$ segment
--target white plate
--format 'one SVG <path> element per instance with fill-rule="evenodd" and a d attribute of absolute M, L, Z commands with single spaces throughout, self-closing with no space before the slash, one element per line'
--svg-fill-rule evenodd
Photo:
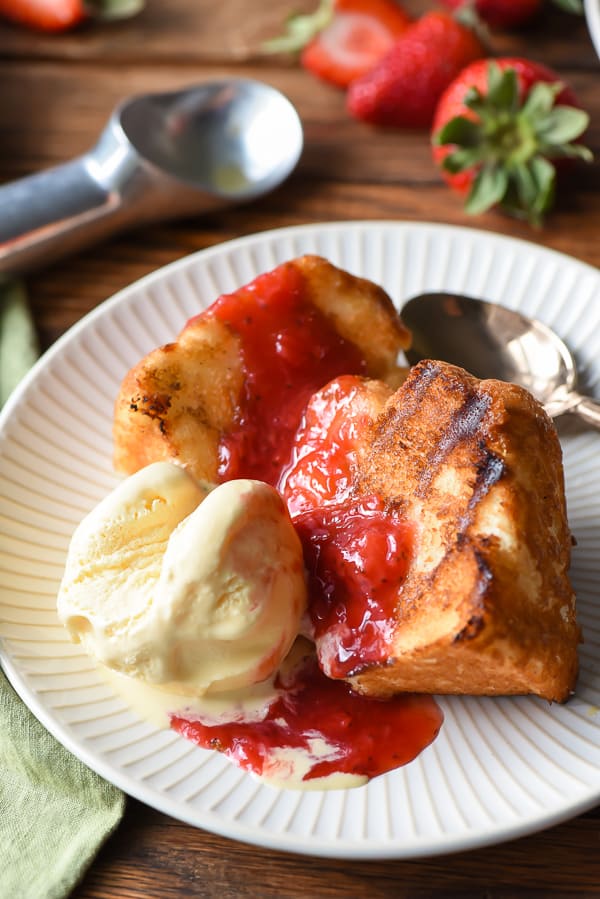
<path fill-rule="evenodd" d="M 584 9 L 589 32 L 598 56 L 600 57 L 600 0 L 584 0 Z"/>
<path fill-rule="evenodd" d="M 355 790 L 297 793 L 260 784 L 215 753 L 202 750 L 169 731 L 160 731 L 139 719 L 98 675 L 92 663 L 68 640 L 55 615 L 55 597 L 70 536 L 79 519 L 118 482 L 111 468 L 111 422 L 113 402 L 122 376 L 144 353 L 175 336 L 188 316 L 283 260 L 308 252 L 320 253 L 335 263 L 382 284 L 399 304 L 420 291 L 442 288 L 487 297 L 541 318 L 566 338 L 580 360 L 586 388 L 600 397 L 600 273 L 574 260 L 536 246 L 487 233 L 436 225 L 391 223 L 341 223 L 280 230 L 230 242 L 179 261 L 127 288 L 82 320 L 45 355 L 9 402 L 0 420 L 0 630 L 3 666 L 17 691 L 45 726 L 70 750 L 107 779 L 148 804 L 199 827 L 251 843 L 300 853 L 349 858 L 411 857 L 460 850 L 516 837 L 551 825 L 594 806 L 600 798 L 600 435 L 589 430 L 563 438 L 570 520 L 577 541 L 572 568 L 585 640 L 581 650 L 581 674 L 576 696 L 563 707 L 528 698 L 457 698 L 441 700 L 446 719 L 439 738 L 411 764 Z"/>

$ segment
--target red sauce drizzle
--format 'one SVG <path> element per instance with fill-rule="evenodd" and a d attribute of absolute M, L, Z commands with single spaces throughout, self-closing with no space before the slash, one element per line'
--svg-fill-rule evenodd
<path fill-rule="evenodd" d="M 294 265 L 285 264 L 258 277 L 250 284 L 231 294 L 221 296 L 206 313 L 217 317 L 239 335 L 245 376 L 243 395 L 237 415 L 236 428 L 221 441 L 219 479 L 223 481 L 241 477 L 257 478 L 275 485 L 283 466 L 288 460 L 295 433 L 310 395 L 341 373 L 366 373 L 366 362 L 356 346 L 339 335 L 322 313 L 305 299 L 304 276 Z"/>
<path fill-rule="evenodd" d="M 389 655 L 398 589 L 406 575 L 412 551 L 412 527 L 392 510 L 385 510 L 379 498 L 372 496 L 326 506 L 299 514 L 294 521 L 303 544 L 304 558 L 309 577 L 309 613 L 321 665 L 330 677 L 339 678 L 354 674 L 370 664 L 384 661 Z"/>
<path fill-rule="evenodd" d="M 360 402 L 360 380 L 352 375 L 335 379 L 309 401 L 299 429 L 290 464 L 282 474 L 280 486 L 303 544 L 304 558 L 309 577 L 309 615 L 320 663 L 329 677 L 347 677 L 368 665 L 385 660 L 388 656 L 398 589 L 407 573 L 413 545 L 413 528 L 395 509 L 386 508 L 377 496 L 356 497 L 352 492 L 352 468 L 355 463 L 357 441 L 366 424 L 366 413 Z"/>
<path fill-rule="evenodd" d="M 371 778 L 410 762 L 436 737 L 442 722 L 442 713 L 431 696 L 402 695 L 386 701 L 367 698 L 354 693 L 346 682 L 330 680 L 320 671 L 313 655 L 309 655 L 285 677 L 279 677 L 276 683 L 278 695 L 270 705 L 262 721 L 236 721 L 214 724 L 173 716 L 171 722 L 175 730 L 204 748 L 220 750 L 239 766 L 260 776 L 273 769 L 273 756 L 276 750 L 289 748 L 301 751 L 313 760 L 304 781 L 339 773 L 354 774 Z M 317 758 L 311 755 L 310 741 L 321 737 L 333 750 L 325 757 Z"/>

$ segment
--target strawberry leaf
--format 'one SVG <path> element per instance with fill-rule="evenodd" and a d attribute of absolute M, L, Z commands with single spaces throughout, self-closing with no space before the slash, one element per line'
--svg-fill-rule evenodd
<path fill-rule="evenodd" d="M 456 174 L 462 171 L 468 170 L 477 165 L 482 161 L 482 156 L 480 148 L 458 148 L 447 156 L 443 161 L 443 168 L 452 174 Z"/>
<path fill-rule="evenodd" d="M 510 172 L 510 182 L 506 194 L 501 203 L 503 209 L 513 216 L 528 221 L 531 225 L 538 227 L 542 225 L 544 214 L 553 204 L 555 195 L 556 177 L 555 167 L 548 160 L 538 155 L 530 160 L 526 165 L 518 166 Z"/>
<path fill-rule="evenodd" d="M 481 116 L 487 114 L 489 105 L 486 101 L 486 99 L 478 89 L 472 86 L 466 93 L 463 101 L 464 105 L 474 112 Z"/>
<path fill-rule="evenodd" d="M 522 114 L 532 119 L 544 114 L 550 112 L 554 105 L 557 96 L 564 87 L 560 82 L 555 83 L 537 82 L 531 89 L 522 107 Z"/>
<path fill-rule="evenodd" d="M 498 110 L 505 110 L 509 112 L 514 112 L 518 109 L 519 95 L 518 83 L 516 73 L 514 69 L 507 69 L 502 72 L 498 66 L 492 63 L 489 67 L 488 72 L 488 91 L 487 100 Z"/>
<path fill-rule="evenodd" d="M 474 181 L 465 205 L 465 210 L 470 214 L 481 214 L 501 202 L 507 190 L 509 181 L 506 169 L 496 165 L 486 165 L 481 168 Z"/>
<path fill-rule="evenodd" d="M 319 7 L 311 14 L 298 14 L 290 16 L 286 22 L 286 29 L 283 35 L 271 39 L 260 45 L 264 53 L 298 53 L 315 37 L 331 23 L 334 13 L 334 0 L 321 0 Z"/>
<path fill-rule="evenodd" d="M 554 155 L 577 159 L 590 163 L 594 161 L 594 156 L 591 150 L 587 147 L 581 144 L 576 143 L 566 145 L 559 148 L 554 151 Z"/>
<path fill-rule="evenodd" d="M 554 199 L 556 179 L 556 171 L 554 165 L 542 156 L 537 154 L 530 162 L 529 167 L 537 188 L 537 193 L 535 201 L 532 208 L 534 215 L 540 216 L 548 210 L 552 206 Z"/>
<path fill-rule="evenodd" d="M 128 18 L 136 15 L 145 7 L 145 0 L 86 0 L 85 4 L 85 8 L 92 18 L 102 20 L 108 21 Z"/>
<path fill-rule="evenodd" d="M 583 110 L 568 106 L 556 106 L 537 125 L 536 132 L 541 141 L 548 145 L 557 145 L 564 144 L 576 139 L 583 134 L 588 126 L 590 118 L 588 114 Z"/>
<path fill-rule="evenodd" d="M 537 189 L 535 180 L 532 172 L 529 166 L 516 166 L 512 174 L 514 188 L 516 192 L 516 207 L 520 210 L 532 208 L 536 202 Z M 508 200 L 504 208 L 508 208 Z"/>
<path fill-rule="evenodd" d="M 478 145 L 481 141 L 481 130 L 478 124 L 463 116 L 456 116 L 448 121 L 435 137 L 435 143 L 439 145 L 457 144 L 463 147 L 472 147 Z"/>

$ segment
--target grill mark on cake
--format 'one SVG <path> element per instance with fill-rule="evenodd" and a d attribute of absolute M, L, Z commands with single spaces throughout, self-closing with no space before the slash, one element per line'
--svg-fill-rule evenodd
<path fill-rule="evenodd" d="M 468 395 L 459 409 L 454 412 L 447 428 L 440 436 L 434 449 L 427 459 L 421 474 L 417 491 L 417 495 L 423 498 L 435 476 L 453 450 L 457 448 L 461 443 L 466 443 L 473 440 L 491 403 L 491 397 L 487 394 L 473 393 Z M 495 482 L 491 480 L 487 489 Z"/>
<path fill-rule="evenodd" d="M 419 579 L 416 587 L 408 594 L 403 587 L 399 590 L 396 614 L 398 623 L 406 623 L 415 611 L 415 605 L 419 596 L 431 591 L 436 580 L 444 576 L 444 571 L 451 562 L 455 552 L 461 553 L 471 541 L 467 531 L 477 507 L 490 490 L 505 475 L 506 465 L 501 458 L 486 448 L 484 442 L 480 441 L 479 449 L 483 452 L 481 460 L 477 465 L 477 472 L 475 485 L 464 514 L 457 520 L 456 539 L 452 546 L 448 545 L 443 557 L 437 565 L 423 577 Z M 474 614 L 463 630 L 454 637 L 455 641 L 471 639 L 479 633 L 484 624 L 484 614 L 483 601 L 492 578 L 491 572 L 483 553 L 475 548 L 474 555 L 477 564 L 478 576 L 474 586 L 477 598 L 481 611 Z"/>
<path fill-rule="evenodd" d="M 453 643 L 458 643 L 476 638 L 481 632 L 485 625 L 485 596 L 493 579 L 493 575 L 488 563 L 484 557 L 479 551 L 475 550 L 474 555 L 478 571 L 478 577 L 474 591 L 476 596 L 472 604 L 477 606 L 462 629 L 453 637 Z"/>
<path fill-rule="evenodd" d="M 417 411 L 425 394 L 429 391 L 431 385 L 440 375 L 440 367 L 435 363 L 428 360 L 415 366 L 403 386 L 405 395 L 401 407 L 390 410 L 385 410 L 381 418 L 382 425 L 393 416 L 394 426 L 406 419 L 410 419 Z"/>
<path fill-rule="evenodd" d="M 465 512 L 458 521 L 458 543 L 464 539 L 464 533 L 472 519 L 474 511 L 493 486 L 503 477 L 507 470 L 505 462 L 497 455 L 486 448 L 483 441 L 481 445 L 482 459 L 477 468 L 476 482 Z"/>
<path fill-rule="evenodd" d="M 468 506 L 468 512 L 471 512 L 489 491 L 504 475 L 506 471 L 506 465 L 503 459 L 486 448 L 484 454 L 484 458 L 478 469 L 476 484 Z"/>

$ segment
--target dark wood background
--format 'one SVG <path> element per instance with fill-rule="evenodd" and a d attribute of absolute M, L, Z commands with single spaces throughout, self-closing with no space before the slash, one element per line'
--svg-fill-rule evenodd
<path fill-rule="evenodd" d="M 44 36 L 0 24 L 0 182 L 70 159 L 90 148 L 116 102 L 130 93 L 171 88 L 230 73 L 260 78 L 283 90 L 297 107 L 305 128 L 306 149 L 295 173 L 280 189 L 252 205 L 182 222 L 143 228 L 28 277 L 27 286 L 42 346 L 46 347 L 90 309 L 137 278 L 184 255 L 234 237 L 283 226 L 320 221 L 360 219 L 422 220 L 471 225 L 527 239 L 568 253 L 594 265 L 600 265 L 600 163 L 580 171 L 562 191 L 557 209 L 542 232 L 491 213 L 472 221 L 434 171 L 425 132 L 377 132 L 347 117 L 342 92 L 317 83 L 291 61 L 260 56 L 259 42 L 278 32 L 290 9 L 315 8 L 310 0 L 271 0 L 262 4 L 245 0 L 150 0 L 139 18 L 116 25 L 90 25 L 70 35 Z M 125 818 L 75 893 L 77 899 L 169 899 L 173 897 L 370 897 L 537 897 L 600 896 L 600 809 L 519 841 L 448 857 L 412 861 L 340 862 L 270 852 L 224 839 L 182 824 L 129 799 Z M 490 43 L 494 54 L 526 55 L 553 67 L 571 84 L 593 117 L 587 141 L 600 160 L 600 66 L 582 19 L 561 13 L 550 4 L 535 26 L 517 34 L 493 34 Z M 416 13 L 433 5 L 415 0 L 405 5 Z"/>

